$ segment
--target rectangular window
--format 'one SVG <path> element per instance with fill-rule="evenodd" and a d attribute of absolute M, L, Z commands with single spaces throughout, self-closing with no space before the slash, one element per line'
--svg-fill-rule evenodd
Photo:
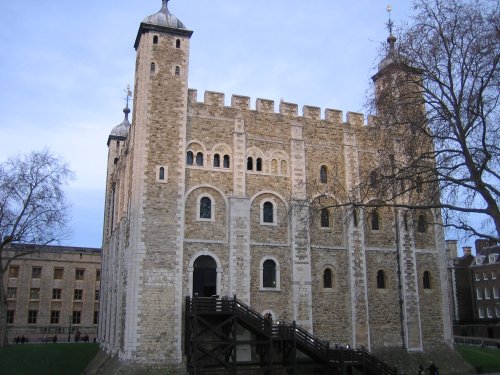
<path fill-rule="evenodd" d="M 99 311 L 94 311 L 94 315 L 93 324 L 98 324 L 99 318 Z"/>
<path fill-rule="evenodd" d="M 493 318 L 493 308 L 492 306 L 488 306 L 487 309 L 487 317 L 489 318 Z"/>
<path fill-rule="evenodd" d="M 28 324 L 36 324 L 37 322 L 37 320 L 38 310 L 29 310 L 28 313 Z"/>
<path fill-rule="evenodd" d="M 498 287 L 494 287 L 493 290 L 493 295 L 494 299 L 499 299 L 499 289 Z"/>
<path fill-rule="evenodd" d="M 73 311 L 72 316 L 72 324 L 80 324 L 81 318 L 81 311 Z"/>
<path fill-rule="evenodd" d="M 96 271 L 96 281 L 100 281 L 101 279 L 101 271 L 102 270 L 98 269 Z"/>
<path fill-rule="evenodd" d="M 74 300 L 77 301 L 81 301 L 83 297 L 83 290 L 81 289 L 74 289 Z"/>
<path fill-rule="evenodd" d="M 38 300 L 40 297 L 40 288 L 30 288 L 30 300 Z"/>
<path fill-rule="evenodd" d="M 41 278 L 41 274 L 42 268 L 40 267 L 32 267 L 32 271 L 31 278 L 34 279 L 39 279 Z"/>
<path fill-rule="evenodd" d="M 75 280 L 84 280 L 84 271 L 86 270 L 82 269 L 76 269 L 75 272 Z"/>
<path fill-rule="evenodd" d="M 62 289 L 56 288 L 55 287 L 52 291 L 52 299 L 55 300 L 59 300 L 61 299 Z"/>
<path fill-rule="evenodd" d="M 10 266 L 9 269 L 9 278 L 18 278 L 19 276 L 19 266 Z"/>
<path fill-rule="evenodd" d="M 100 290 L 95 290 L 95 301 L 99 301 L 100 294 Z"/>
<path fill-rule="evenodd" d="M 484 318 L 484 309 L 483 307 L 479 307 L 479 318 Z"/>
<path fill-rule="evenodd" d="M 475 275 L 475 279 L 476 281 L 480 281 L 481 279 L 481 278 L 480 274 L 476 272 Z"/>
<path fill-rule="evenodd" d="M 489 279 L 488 275 L 489 276 L 487 272 L 483 272 L 483 278 L 484 280 L 488 280 Z"/>
<path fill-rule="evenodd" d="M 10 299 L 16 299 L 17 297 L 17 288 L 15 287 L 8 287 L 7 290 L 7 298 Z"/>
<path fill-rule="evenodd" d="M 65 268 L 54 268 L 54 279 L 57 280 L 61 280 L 63 279 L 64 269 Z"/>
<path fill-rule="evenodd" d="M 60 316 L 60 311 L 56 310 L 52 310 L 51 313 L 50 324 L 59 324 Z"/>
<path fill-rule="evenodd" d="M 491 292 L 489 288 L 484 288 L 484 291 L 485 299 L 491 299 Z"/>
<path fill-rule="evenodd" d="M 494 280 L 497 278 L 496 275 L 497 274 L 493 271 L 492 273 L 491 271 L 491 279 Z"/>
<path fill-rule="evenodd" d="M 496 317 L 499 317 L 500 319 L 500 305 L 496 305 L 495 309 L 496 313 Z"/>
<path fill-rule="evenodd" d="M 477 288 L 477 299 L 480 300 L 482 299 L 482 290 L 481 288 Z"/>
<path fill-rule="evenodd" d="M 14 320 L 15 310 L 7 310 L 7 324 L 13 324 L 14 322 Z"/>

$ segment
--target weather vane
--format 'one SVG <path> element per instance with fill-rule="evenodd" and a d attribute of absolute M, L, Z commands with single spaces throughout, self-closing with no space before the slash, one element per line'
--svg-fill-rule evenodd
<path fill-rule="evenodd" d="M 127 88 L 123 90 L 127 93 L 125 94 L 127 94 L 125 99 L 123 100 L 126 100 L 126 105 L 128 109 L 129 99 L 133 98 L 132 97 L 132 91 L 130 89 L 130 85 L 127 85 Z"/>
<path fill-rule="evenodd" d="M 392 35 L 393 21 L 392 23 L 391 16 L 392 7 L 389 3 L 389 5 L 387 5 L 386 9 L 388 13 L 389 19 L 387 23 L 388 29 L 390 33 L 390 35 Z"/>

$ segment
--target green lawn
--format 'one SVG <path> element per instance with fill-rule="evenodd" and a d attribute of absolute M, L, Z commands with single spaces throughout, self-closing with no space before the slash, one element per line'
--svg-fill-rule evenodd
<path fill-rule="evenodd" d="M 474 367 L 481 367 L 481 373 L 496 372 L 500 372 L 500 349 L 480 348 L 481 347 L 470 346 L 456 345 L 456 348 L 462 357 Z"/>
<path fill-rule="evenodd" d="M 78 375 L 83 371 L 92 358 L 96 355 L 98 348 L 97 344 L 83 344 L 38 344 L 16 345 L 0 348 L 0 373 L 3 375 Z"/>

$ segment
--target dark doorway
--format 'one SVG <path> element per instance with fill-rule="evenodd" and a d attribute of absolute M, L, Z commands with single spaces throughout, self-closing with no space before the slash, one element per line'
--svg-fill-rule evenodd
<path fill-rule="evenodd" d="M 216 262 L 212 257 L 204 255 L 197 258 L 194 263 L 193 282 L 193 295 L 197 295 L 200 297 L 208 297 L 216 295 L 217 291 L 216 284 Z"/>

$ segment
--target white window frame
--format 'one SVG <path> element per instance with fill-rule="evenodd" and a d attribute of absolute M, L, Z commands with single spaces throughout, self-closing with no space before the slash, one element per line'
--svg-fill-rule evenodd
<path fill-rule="evenodd" d="M 496 316 L 500 318 L 500 305 L 497 304 L 495 307 Z"/>
<path fill-rule="evenodd" d="M 482 290 L 479 286 L 476 291 L 476 296 L 477 300 L 482 300 Z"/>
<path fill-rule="evenodd" d="M 492 280 L 496 280 L 498 278 L 496 277 L 496 273 L 497 272 L 493 271 L 491 273 L 491 278 Z"/>
<path fill-rule="evenodd" d="M 479 307 L 478 312 L 479 318 L 482 319 L 484 318 L 484 309 L 483 307 Z"/>
<path fill-rule="evenodd" d="M 489 318 L 493 318 L 493 310 L 492 306 L 487 306 L 486 313 L 487 311 L 487 317 Z"/>
<path fill-rule="evenodd" d="M 167 183 L 168 181 L 168 167 L 164 165 L 157 165 L 156 168 L 156 182 L 161 183 Z M 160 178 L 160 168 L 164 168 L 164 178 L 162 181 Z"/>
<path fill-rule="evenodd" d="M 481 279 L 481 277 L 479 273 L 477 272 L 475 272 L 475 279 L 476 281 L 480 281 Z"/>
<path fill-rule="evenodd" d="M 260 278 L 260 291 L 279 291 L 281 290 L 280 285 L 280 264 L 278 260 L 274 257 L 272 256 L 266 256 L 261 259 L 259 268 Z M 271 260 L 275 262 L 276 267 L 275 272 L 276 270 L 276 285 L 273 289 L 273 287 L 264 287 L 263 284 L 263 272 L 264 268 L 263 265 L 266 260 Z"/>
<path fill-rule="evenodd" d="M 490 254 L 489 257 L 489 263 L 493 263 L 496 262 L 497 258 L 498 258 L 498 254 Z"/>
<path fill-rule="evenodd" d="M 196 221 L 203 222 L 214 222 L 215 220 L 215 207 L 216 205 L 215 200 L 212 195 L 211 195 L 207 193 L 202 193 L 197 197 L 196 206 Z M 202 198 L 203 198 L 206 197 L 210 199 L 211 201 L 211 217 L 209 218 L 201 218 L 200 215 L 201 214 L 200 209 L 200 203 Z"/>
<path fill-rule="evenodd" d="M 491 296 L 490 289 L 487 287 L 484 288 L 484 293 L 485 299 L 491 299 Z"/>
<path fill-rule="evenodd" d="M 493 287 L 493 298 L 495 299 L 499 299 L 500 297 L 499 292 L 499 288 L 497 287 Z"/>
<path fill-rule="evenodd" d="M 488 280 L 489 279 L 488 274 L 488 272 L 483 272 L 483 280 Z"/>
<path fill-rule="evenodd" d="M 266 198 L 260 201 L 260 225 L 271 226 L 277 226 L 277 213 L 278 215 L 277 205 L 274 199 L 270 198 Z M 264 222 L 264 204 L 268 202 L 273 205 L 273 222 Z"/>

